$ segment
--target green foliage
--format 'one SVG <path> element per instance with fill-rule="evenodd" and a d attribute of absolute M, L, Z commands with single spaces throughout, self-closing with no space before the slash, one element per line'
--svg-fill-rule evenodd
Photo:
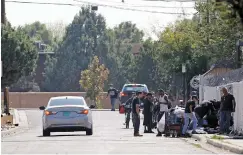
<path fill-rule="evenodd" d="M 72 23 L 67 26 L 65 35 L 62 42 L 59 47 L 55 50 L 55 54 L 54 58 L 50 59 L 46 62 L 47 67 L 45 69 L 45 80 L 43 84 L 43 90 L 48 91 L 80 91 L 80 87 L 77 82 L 80 78 L 80 71 L 86 69 L 90 61 L 94 55 L 97 55 L 100 59 L 101 62 L 105 61 L 107 53 L 106 43 L 104 42 L 106 25 L 105 20 L 101 15 L 97 15 L 94 11 L 90 11 L 89 7 L 83 7 L 79 13 L 75 16 Z"/>
<path fill-rule="evenodd" d="M 23 31 L 34 41 L 39 41 L 47 45 L 47 51 L 51 51 L 56 47 L 58 42 L 57 42 L 56 38 L 53 37 L 53 33 L 49 30 L 47 28 L 45 24 L 41 23 L 38 21 L 35 22 L 31 24 L 28 24 L 22 27 L 19 27 L 18 29 Z"/>
<path fill-rule="evenodd" d="M 161 87 L 170 92 L 177 94 L 181 92 L 182 80 L 181 65 L 186 62 L 187 70 L 186 79 L 188 84 L 193 76 L 204 73 L 209 69 L 211 65 L 221 59 L 230 58 L 234 61 L 235 42 L 242 37 L 242 28 L 239 22 L 240 18 L 232 18 L 231 14 L 226 3 L 217 4 L 213 2 L 206 3 L 198 2 L 195 7 L 198 13 L 191 19 L 179 20 L 168 26 L 159 34 L 159 40 L 155 41 L 150 38 L 146 40 L 143 39 L 144 35 L 143 31 L 139 30 L 136 25 L 130 22 L 123 22 L 111 29 L 106 28 L 105 18 L 91 11 L 87 7 L 83 7 L 70 25 L 66 29 L 66 33 L 60 45 L 55 51 L 56 54 L 54 58 L 50 59 L 46 62 L 44 87 L 46 91 L 76 91 L 85 90 L 81 84 L 81 89 L 77 82 L 80 78 L 80 70 L 84 70 L 88 68 L 89 62 L 93 59 L 94 55 L 98 56 L 100 62 L 108 68 L 110 73 L 107 82 L 103 83 L 105 89 L 108 83 L 113 83 L 116 88 L 121 88 L 123 84 L 128 82 L 143 83 L 147 84 L 151 90 L 155 90 Z M 139 51 L 139 53 L 136 57 L 133 53 Z M 209 22 L 206 21 L 209 16 Z"/>
<path fill-rule="evenodd" d="M 136 66 L 134 57 L 133 53 L 136 52 L 136 46 L 141 46 L 142 38 L 143 40 L 144 33 L 136 27 L 136 25 L 130 22 L 123 22 L 113 29 L 109 29 L 107 32 L 108 38 L 108 45 L 109 50 L 108 55 L 109 63 L 105 64 L 109 69 L 111 73 L 109 77 L 109 82 L 114 84 L 115 87 L 121 88 L 124 84 L 125 83 L 132 82 L 136 82 L 136 79 L 134 78 L 137 74 L 136 69 L 135 71 L 134 66 Z"/>
<path fill-rule="evenodd" d="M 2 88 L 7 87 L 5 86 L 10 86 L 18 81 L 20 77 L 24 75 L 28 75 L 33 72 L 36 66 L 36 62 L 38 55 L 37 56 L 37 51 L 33 43 L 27 35 L 22 31 L 18 30 L 14 30 L 11 26 L 7 24 L 8 25 L 2 25 L 1 30 L 1 46 L 3 67 Z"/>
<path fill-rule="evenodd" d="M 81 78 L 79 82 L 81 86 L 86 92 L 86 97 L 90 98 L 92 100 L 100 107 L 98 97 L 101 92 L 103 92 L 104 84 L 107 79 L 108 79 L 109 71 L 105 66 L 104 64 L 100 64 L 99 58 L 96 56 L 95 56 L 87 69 L 81 72 Z"/>

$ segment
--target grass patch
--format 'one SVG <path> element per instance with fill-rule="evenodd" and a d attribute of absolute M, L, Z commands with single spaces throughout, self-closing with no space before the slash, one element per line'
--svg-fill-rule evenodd
<path fill-rule="evenodd" d="M 210 138 L 216 140 L 223 140 L 224 138 L 224 137 L 216 135 L 214 135 Z"/>
<path fill-rule="evenodd" d="M 191 144 L 194 146 L 198 148 L 202 148 L 203 147 L 199 144 Z"/>

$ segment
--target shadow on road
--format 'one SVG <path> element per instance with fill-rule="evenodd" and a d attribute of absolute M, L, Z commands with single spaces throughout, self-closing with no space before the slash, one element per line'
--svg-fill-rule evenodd
<path fill-rule="evenodd" d="M 44 136 L 40 135 L 36 137 L 62 137 L 67 136 L 65 137 L 72 136 L 88 136 L 85 134 L 72 134 L 68 135 L 60 134 L 61 135 L 56 135 Z"/>

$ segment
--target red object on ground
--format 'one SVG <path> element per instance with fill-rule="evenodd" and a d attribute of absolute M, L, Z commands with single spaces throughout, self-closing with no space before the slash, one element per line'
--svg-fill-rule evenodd
<path fill-rule="evenodd" d="M 120 114 L 124 114 L 125 113 L 125 109 L 124 106 L 120 106 L 119 111 Z"/>

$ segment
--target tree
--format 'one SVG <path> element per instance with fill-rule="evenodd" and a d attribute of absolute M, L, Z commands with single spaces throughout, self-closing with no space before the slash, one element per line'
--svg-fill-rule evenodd
<path fill-rule="evenodd" d="M 133 47 L 142 44 L 144 33 L 136 27 L 136 25 L 131 22 L 122 22 L 117 26 L 112 29 L 107 30 L 109 49 L 108 55 L 109 59 L 109 63 L 106 64 L 110 71 L 109 82 L 114 84 L 115 87 L 121 87 L 125 84 L 123 83 L 132 82 L 136 82 L 136 79 L 133 78 L 136 76 L 136 71 L 134 68 L 134 54 Z"/>
<path fill-rule="evenodd" d="M 20 77 L 24 75 L 28 76 L 31 72 L 32 73 L 36 66 L 36 62 L 38 56 L 36 48 L 31 40 L 26 34 L 19 30 L 15 30 L 8 24 L 6 25 L 2 25 L 1 30 L 1 44 L 3 68 L 2 87 L 3 88 L 7 86 L 10 86 L 18 81 Z"/>
<path fill-rule="evenodd" d="M 136 80 L 137 83 L 142 83 L 146 82 L 147 86 L 151 89 L 149 90 L 157 90 L 161 85 L 161 78 L 157 69 L 159 69 L 157 67 L 158 65 L 156 60 L 157 52 L 158 47 L 156 41 L 154 41 L 150 38 L 149 38 L 143 42 L 143 44 L 142 48 L 139 53 L 139 55 L 135 58 L 134 67 L 134 71 L 136 71 L 136 76 L 134 76 Z"/>
<path fill-rule="evenodd" d="M 33 41 L 39 41 L 47 45 L 47 50 L 52 51 L 57 45 L 55 41 L 54 40 L 53 33 L 49 30 L 47 28 L 45 24 L 41 23 L 38 21 L 35 22 L 31 24 L 27 24 L 24 26 L 18 28 L 20 29 L 26 33 Z"/>
<path fill-rule="evenodd" d="M 99 99 L 98 97 L 101 92 L 103 92 L 104 84 L 107 79 L 108 79 L 109 71 L 105 66 L 104 64 L 100 64 L 99 58 L 96 56 L 95 56 L 87 69 L 81 72 L 81 78 L 79 82 L 81 86 L 86 92 L 86 97 L 90 98 L 93 102 L 94 101 L 96 105 L 97 103 L 99 108 L 102 108 L 100 104 L 99 106 Z"/>
<path fill-rule="evenodd" d="M 94 11 L 90 11 L 89 7 L 82 7 L 80 11 L 74 18 L 71 24 L 67 26 L 65 35 L 59 47 L 55 51 L 55 55 L 53 59 L 49 59 L 46 63 L 45 74 L 45 80 L 43 84 L 43 89 L 46 91 L 78 91 L 82 90 L 77 82 L 80 78 L 80 70 L 84 70 L 87 68 L 90 61 L 93 57 L 95 55 L 99 56 L 100 60 L 104 61 L 103 60 L 106 55 L 107 46 L 104 42 L 106 26 L 105 19 L 101 15 L 97 15 Z"/>
<path fill-rule="evenodd" d="M 46 27 L 47 27 L 47 31 L 48 30 L 51 32 L 55 42 L 58 42 L 62 41 L 63 38 L 66 32 L 66 26 L 62 21 L 58 21 L 53 23 L 48 23 Z"/>

